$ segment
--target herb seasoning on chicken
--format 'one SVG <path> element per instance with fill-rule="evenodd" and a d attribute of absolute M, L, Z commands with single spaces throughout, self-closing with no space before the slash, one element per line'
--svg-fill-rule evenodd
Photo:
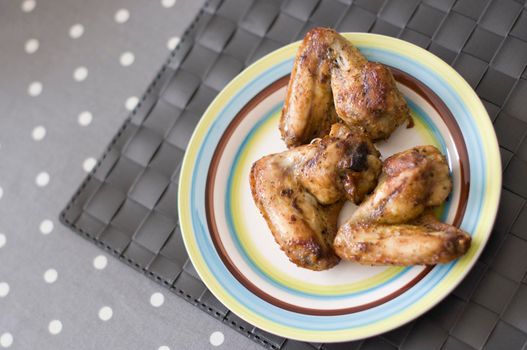
<path fill-rule="evenodd" d="M 347 40 L 334 30 L 326 28 L 315 28 L 307 33 L 297 53 L 289 84 L 280 122 L 280 129 L 282 137 L 289 148 L 308 143 L 313 139 L 327 134 L 332 124 L 340 119 L 349 126 L 361 126 L 373 141 L 385 139 L 400 125 L 406 121 L 411 124 L 411 119 L 406 101 L 398 90 L 391 71 L 380 63 L 370 62 Z"/>
<path fill-rule="evenodd" d="M 339 259 L 333 251 L 332 245 L 337 229 L 337 219 L 345 199 L 360 203 L 366 195 L 375 187 L 381 168 L 379 153 L 361 129 L 349 128 L 342 124 L 334 124 L 330 134 L 321 139 L 316 139 L 310 144 L 302 146 L 280 153 L 266 156 L 255 162 L 251 170 L 250 179 L 253 197 L 255 202 L 268 224 L 277 242 L 292 262 L 299 266 L 314 270 L 324 270 L 336 265 Z"/>

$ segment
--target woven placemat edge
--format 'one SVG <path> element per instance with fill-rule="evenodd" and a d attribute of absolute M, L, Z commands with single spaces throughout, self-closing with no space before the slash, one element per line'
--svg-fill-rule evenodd
<path fill-rule="evenodd" d="M 120 127 L 98 160 L 96 165 L 85 178 L 59 215 L 59 220 L 62 224 L 98 246 L 103 247 L 119 259 L 137 271 L 142 271 L 142 273 L 157 282 L 162 283 L 172 291 L 193 305 L 197 306 L 210 315 L 226 324 L 237 331 L 266 347 L 274 349 L 279 348 L 255 334 L 250 330 L 238 325 L 236 321 L 230 320 L 228 315 L 218 318 L 222 315 L 219 311 L 193 297 L 182 289 L 174 287 L 172 283 L 143 267 L 132 259 L 126 258 L 120 253 L 88 232 L 77 226 L 66 217 L 66 213 L 72 206 L 88 184 L 92 181 L 96 172 L 111 150 L 114 145 L 129 126 L 133 117 L 140 109 L 143 103 L 149 96 L 165 73 L 181 46 L 189 37 L 193 30 L 199 22 L 205 12 L 205 10 L 212 0 L 207 0 L 191 23 L 186 29 L 177 47 L 172 51 L 167 59 L 157 73 L 154 79 L 149 85 L 145 92 L 138 103 Z"/>

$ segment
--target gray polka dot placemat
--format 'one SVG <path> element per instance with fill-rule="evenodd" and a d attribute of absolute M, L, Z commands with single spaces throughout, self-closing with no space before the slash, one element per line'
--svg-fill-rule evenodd
<path fill-rule="evenodd" d="M 204 3 L 196 0 L 89 0 L 0 0 L 0 349 L 173 349 L 212 349 L 221 344 L 220 348 L 257 349 L 261 347 L 178 298 L 151 280 L 139 277 L 136 272 L 112 258 L 110 254 L 83 240 L 59 223 L 59 214 L 108 144 L 135 105 L 135 100 L 143 93 Z"/>
<path fill-rule="evenodd" d="M 527 12 L 522 1 L 506 0 L 425 0 L 357 0 L 353 1 L 321 0 L 274 1 L 215 0 L 208 3 L 197 21 L 191 27 L 132 113 L 63 213 L 63 222 L 102 248 L 218 320 L 258 343 L 274 349 L 482 349 L 522 349 L 527 341 L 527 230 L 527 181 L 527 116 L 522 107 L 527 95 Z M 437 307 L 413 322 L 383 335 L 357 342 L 338 344 L 310 344 L 284 339 L 264 332 L 244 322 L 217 301 L 200 280 L 187 258 L 178 225 L 176 204 L 179 167 L 191 132 L 205 109 L 222 87 L 247 65 L 269 52 L 303 36 L 309 28 L 320 25 L 334 27 L 340 31 L 369 31 L 402 38 L 430 50 L 457 69 L 475 89 L 488 109 L 498 135 L 504 171 L 504 186 L 496 227 L 481 258 L 461 285 Z M 104 287 L 103 292 L 131 308 L 137 306 L 119 294 L 132 285 Z M 124 67 L 135 64 L 135 55 L 124 47 L 115 60 Z M 53 175 L 43 171 L 35 177 L 38 187 L 53 183 Z M 81 67 L 71 69 L 74 80 L 82 81 L 92 73 Z M 101 320 L 114 319 L 111 306 L 103 306 L 97 313 Z M 36 96 L 42 94 L 42 84 L 29 84 L 28 93 Z M 193 312 L 172 314 L 167 320 L 193 318 Z M 114 80 L 117 91 L 128 84 L 127 78 L 120 76 Z M 55 283 L 57 272 L 44 272 L 45 281 Z M 62 323 L 49 324 L 50 333 L 61 333 Z M 162 303 L 163 298 L 153 293 L 150 301 L 153 306 Z M 79 115 L 79 123 L 89 123 L 92 117 L 89 113 Z M 43 220 L 40 231 L 52 231 L 52 223 Z M 33 136 L 37 139 L 46 137 L 43 129 L 34 129 Z M 115 13 L 115 21 L 126 21 L 128 13 Z M 102 257 L 93 261 L 96 268 L 107 264 Z M 83 165 L 88 170 L 97 162 L 88 158 Z M 26 42 L 26 50 L 32 51 L 39 43 Z M 83 31 L 79 28 L 71 28 L 70 35 L 75 36 Z M 222 343 L 214 336 L 210 339 L 213 344 Z M 63 165 L 63 170 L 70 169 L 70 165 Z"/>

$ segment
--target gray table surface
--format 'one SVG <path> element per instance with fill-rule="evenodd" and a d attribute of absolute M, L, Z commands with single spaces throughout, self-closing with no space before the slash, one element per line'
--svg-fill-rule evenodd
<path fill-rule="evenodd" d="M 204 0 L 123 1 L 0 0 L 0 348 L 21 349 L 190 349 L 224 348 L 256 349 L 260 347 L 113 258 L 61 225 L 56 217 L 127 116 L 134 101 L 130 97 L 141 95 L 167 57 L 170 44 L 174 44 L 197 13 Z"/>

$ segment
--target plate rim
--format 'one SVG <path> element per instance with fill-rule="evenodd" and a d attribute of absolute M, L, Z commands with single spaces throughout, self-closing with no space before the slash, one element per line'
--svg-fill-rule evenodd
<path fill-rule="evenodd" d="M 322 330 L 306 334 L 302 332 L 295 332 L 295 328 L 285 326 L 269 320 L 260 320 L 259 315 L 252 315 L 250 311 L 246 312 L 245 307 L 232 301 L 233 296 L 224 291 L 202 257 L 193 238 L 194 232 L 190 220 L 192 208 L 184 204 L 190 196 L 190 188 L 191 174 L 194 167 L 194 160 L 192 156 L 200 145 L 199 135 L 209 130 L 207 123 L 215 120 L 216 116 L 211 112 L 215 104 L 219 102 L 226 93 L 236 87 L 244 76 L 250 75 L 251 71 L 270 58 L 298 46 L 301 40 L 284 46 L 266 55 L 246 68 L 235 77 L 215 98 L 204 113 L 191 136 L 182 163 L 178 188 L 178 211 L 182 235 L 185 247 L 191 260 L 203 282 L 216 298 L 239 317 L 248 322 L 266 331 L 286 337 L 304 341 L 317 341 L 332 342 L 356 340 L 380 334 L 403 325 L 420 316 L 444 299 L 469 273 L 481 254 L 490 236 L 497 212 L 502 185 L 502 175 L 499 148 L 495 132 L 487 112 L 480 99 L 472 88 L 459 73 L 438 57 L 416 45 L 403 40 L 373 33 L 342 33 L 348 40 L 367 41 L 383 41 L 395 51 L 404 53 L 413 51 L 422 57 L 430 60 L 431 64 L 439 66 L 436 71 L 440 68 L 447 71 L 450 78 L 457 84 L 461 84 L 460 89 L 465 95 L 464 100 L 470 100 L 477 113 L 470 112 L 472 119 L 478 127 L 481 137 L 485 142 L 481 148 L 490 152 L 485 154 L 487 159 L 494 159 L 498 161 L 499 167 L 490 168 L 486 173 L 491 179 L 485 199 L 487 203 L 485 233 L 477 250 L 472 255 L 465 269 L 441 291 L 433 289 L 429 293 L 436 292 L 431 301 L 422 308 L 402 317 L 398 317 L 395 323 L 384 325 L 379 325 L 371 330 L 359 330 L 360 335 L 350 333 L 345 330 L 331 331 Z M 449 272 L 443 279 L 452 277 Z M 460 91 L 455 91 L 458 96 Z"/>

